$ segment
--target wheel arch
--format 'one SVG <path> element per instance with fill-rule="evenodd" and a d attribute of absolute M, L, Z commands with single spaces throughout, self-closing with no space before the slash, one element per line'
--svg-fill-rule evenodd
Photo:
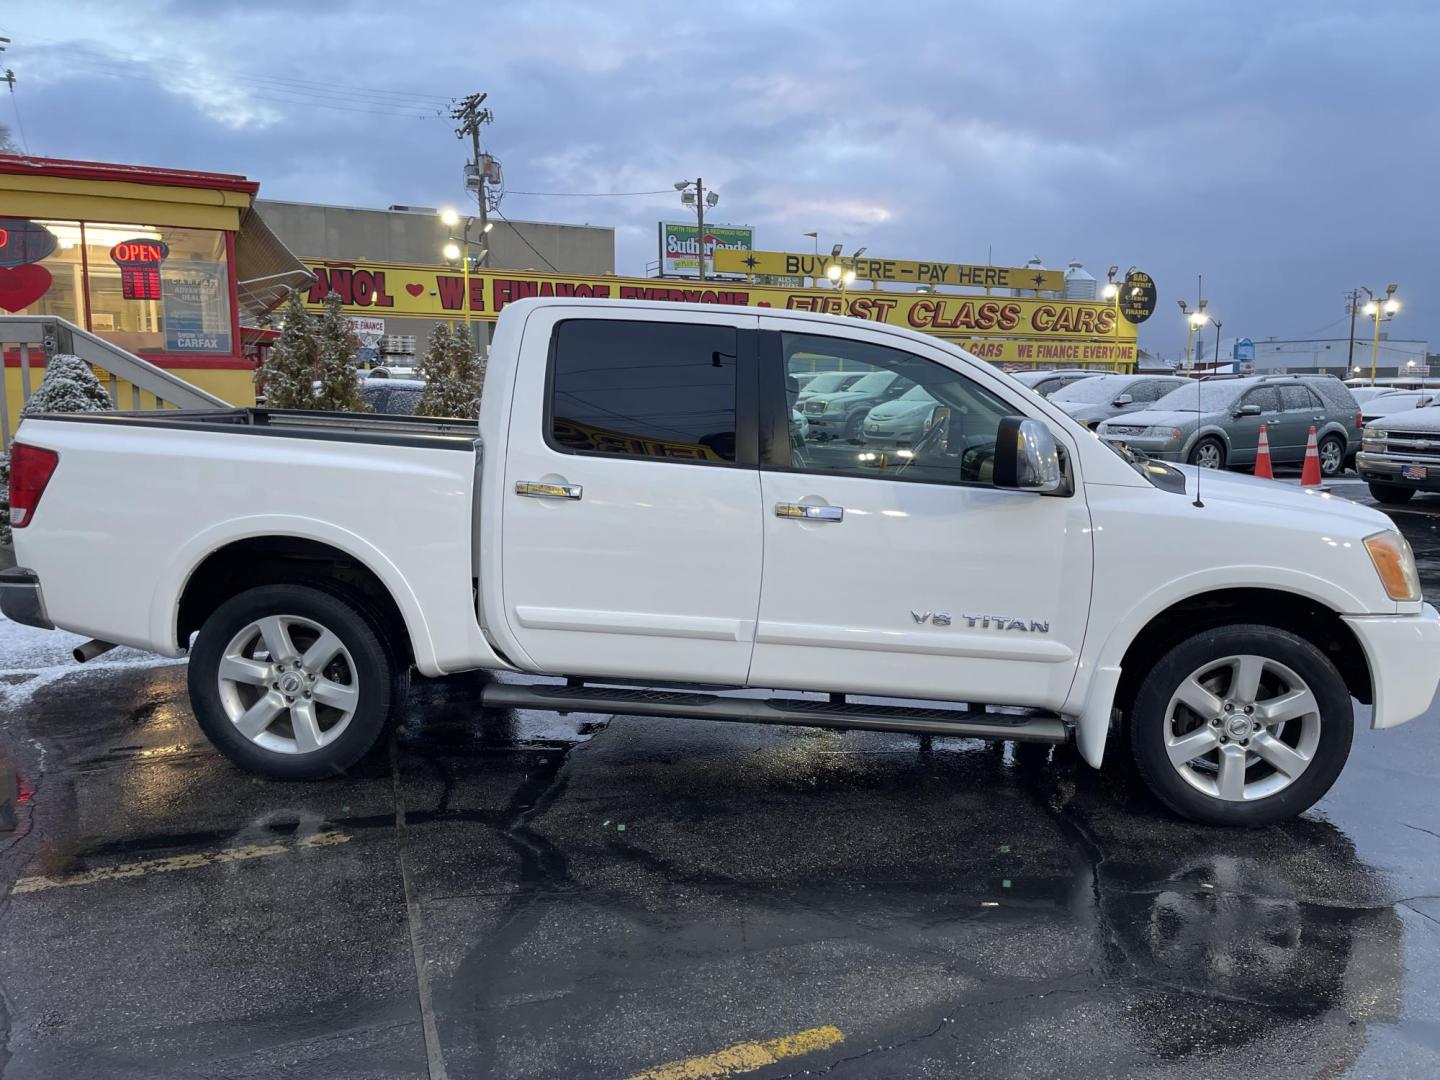
<path fill-rule="evenodd" d="M 151 614 L 156 636 L 184 648 L 192 635 L 216 607 L 241 591 L 262 585 L 295 582 L 310 584 L 328 583 L 362 596 L 382 621 L 403 663 L 415 662 L 422 667 L 433 666 L 434 651 L 419 603 L 396 567 L 358 538 L 316 537 L 313 529 L 270 523 L 193 541 L 173 564 L 178 570 L 171 580 L 158 585 Z"/>
<path fill-rule="evenodd" d="M 1141 681 L 1156 661 L 1183 639 L 1208 628 L 1245 622 L 1269 625 L 1293 633 L 1317 646 L 1335 665 L 1351 694 L 1365 705 L 1374 702 L 1370 663 L 1358 638 L 1339 613 L 1350 606 L 1301 583 L 1295 588 L 1268 586 L 1227 586 L 1196 589 L 1168 598 L 1113 631 L 1093 665 L 1083 704 L 1076 719 L 1078 748 L 1087 762 L 1099 768 L 1115 711 L 1119 710 L 1121 731 L 1128 722 L 1130 709 Z"/>

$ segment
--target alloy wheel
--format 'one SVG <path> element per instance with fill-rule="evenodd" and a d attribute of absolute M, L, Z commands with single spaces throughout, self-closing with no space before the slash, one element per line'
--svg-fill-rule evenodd
<path fill-rule="evenodd" d="M 1164 726 L 1165 748 L 1171 765 L 1186 783 L 1202 793 L 1225 801 L 1242 802 L 1269 797 L 1291 786 L 1313 762 L 1320 737 L 1321 718 L 1315 693 L 1293 670 L 1273 659 L 1256 655 L 1240 655 L 1217 659 L 1192 672 L 1174 692 L 1167 707 Z"/>
<path fill-rule="evenodd" d="M 359 674 L 351 655 L 337 635 L 316 621 L 292 615 L 272 615 L 252 622 L 236 633 L 224 650 L 218 669 L 219 698 L 229 720 L 246 739 L 265 749 L 284 754 L 306 754 L 322 748 L 343 734 L 359 704 Z"/>

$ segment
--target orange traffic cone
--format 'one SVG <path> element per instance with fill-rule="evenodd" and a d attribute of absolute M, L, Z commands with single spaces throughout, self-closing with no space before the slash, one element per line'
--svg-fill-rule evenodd
<path fill-rule="evenodd" d="M 1322 482 L 1322 476 L 1317 446 L 1315 428 L 1312 424 L 1309 431 L 1301 478 L 1301 486 L 1319 486 Z"/>
<path fill-rule="evenodd" d="M 1266 425 L 1263 422 L 1260 428 L 1254 472 L 1254 476 L 1274 480 Z"/>

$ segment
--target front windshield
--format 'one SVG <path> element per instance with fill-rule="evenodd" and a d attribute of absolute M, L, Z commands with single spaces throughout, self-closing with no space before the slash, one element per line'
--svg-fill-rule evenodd
<path fill-rule="evenodd" d="M 895 377 L 894 373 L 885 371 L 874 371 L 860 379 L 848 388 L 848 392 L 867 394 L 881 393 L 888 387 Z"/>
<path fill-rule="evenodd" d="M 1181 386 L 1159 399 L 1149 410 L 1158 411 L 1194 412 L 1198 411 L 1209 412 L 1224 409 L 1249 388 L 1251 384 L 1232 381 L 1217 381 Z"/>
<path fill-rule="evenodd" d="M 1082 379 L 1071 383 L 1054 392 L 1051 396 L 1051 400 L 1059 402 L 1068 401 L 1078 403 L 1095 404 L 1111 401 L 1116 397 L 1125 392 L 1134 380 L 1132 376 L 1122 375 L 1109 375 Z"/>
<path fill-rule="evenodd" d="M 906 402 L 935 402 L 934 397 L 923 387 L 918 385 L 913 387 L 895 400 Z"/>

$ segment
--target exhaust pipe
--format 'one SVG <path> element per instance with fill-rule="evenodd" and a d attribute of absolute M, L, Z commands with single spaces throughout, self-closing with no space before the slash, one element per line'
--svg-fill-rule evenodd
<path fill-rule="evenodd" d="M 72 655 L 77 663 L 84 663 L 95 658 L 116 647 L 114 643 L 105 642 L 97 639 L 93 639 L 73 649 Z"/>

